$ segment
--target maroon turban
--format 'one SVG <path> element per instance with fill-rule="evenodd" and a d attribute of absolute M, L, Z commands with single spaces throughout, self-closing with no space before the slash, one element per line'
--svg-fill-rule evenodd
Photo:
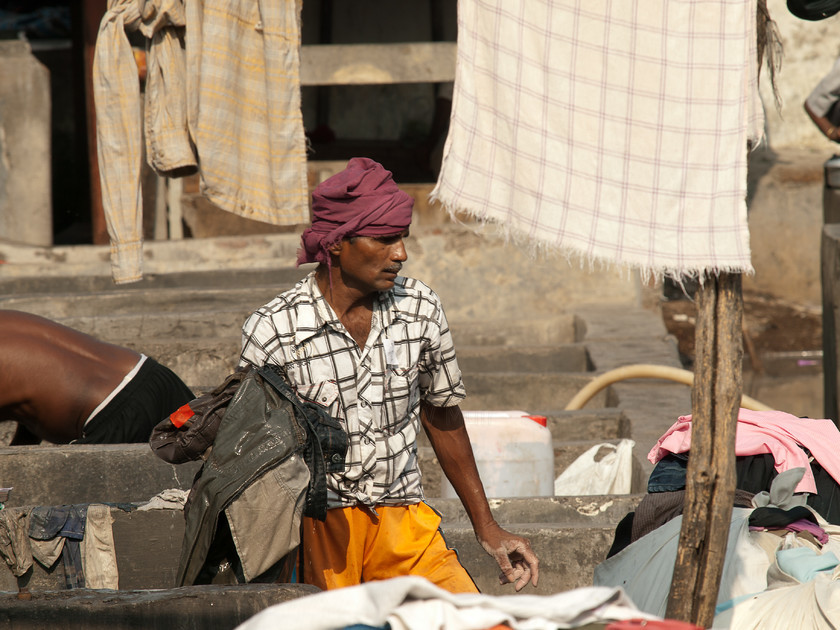
<path fill-rule="evenodd" d="M 376 162 L 367 158 L 352 158 L 345 169 L 318 185 L 312 192 L 312 208 L 313 218 L 311 226 L 304 231 L 301 238 L 302 248 L 298 251 L 297 265 L 316 261 L 330 265 L 329 248 L 346 237 L 359 236 L 384 236 L 398 234 L 410 226 L 414 198 L 398 188 L 392 177 L 392 173 Z"/>

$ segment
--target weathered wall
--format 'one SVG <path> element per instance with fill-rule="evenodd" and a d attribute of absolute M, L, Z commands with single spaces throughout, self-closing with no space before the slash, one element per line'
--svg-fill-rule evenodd
<path fill-rule="evenodd" d="M 781 70 L 777 83 L 778 91 L 781 101 L 781 109 L 776 108 L 769 82 L 766 68 L 762 69 L 761 92 L 766 111 L 768 144 L 773 148 L 791 147 L 820 149 L 830 153 L 838 146 L 824 138 L 812 123 L 802 107 L 803 102 L 814 87 L 830 69 L 840 52 L 840 14 L 824 20 L 813 22 L 798 19 L 788 11 L 785 0 L 768 0 L 768 9 L 779 30 L 784 51 Z"/>
<path fill-rule="evenodd" d="M 782 66 L 775 80 L 780 102 L 777 107 L 771 88 L 767 68 L 762 69 L 760 86 L 766 119 L 766 140 L 750 157 L 749 220 L 754 276 L 745 278 L 744 289 L 766 294 L 816 309 L 821 305 L 820 282 L 820 241 L 823 222 L 823 165 L 840 147 L 824 138 L 804 111 L 802 104 L 812 89 L 830 69 L 840 52 L 840 15 L 816 22 L 801 20 L 788 12 L 785 0 L 768 0 L 768 9 L 778 28 L 783 48 Z"/>
<path fill-rule="evenodd" d="M 52 241 L 52 218 L 50 176 L 50 119 L 51 103 L 48 71 L 34 58 L 28 43 L 21 40 L 0 41 L 0 238 L 33 245 L 49 245 Z"/>
<path fill-rule="evenodd" d="M 621 303 L 636 305 L 640 302 L 637 274 L 617 269 L 582 269 L 578 262 L 569 262 L 561 256 L 546 257 L 533 255 L 525 248 L 491 235 L 485 236 L 454 226 L 413 230 L 407 246 L 409 260 L 406 264 L 406 274 L 424 280 L 439 293 L 451 320 L 536 319 L 555 316 L 577 305 L 589 303 Z"/>
<path fill-rule="evenodd" d="M 760 293 L 812 308 L 819 308 L 821 304 L 820 262 L 820 242 L 823 223 L 822 197 L 823 193 L 823 165 L 832 153 L 815 149 L 800 149 L 796 147 L 782 147 L 777 150 L 759 150 L 751 156 L 750 176 L 755 183 L 749 206 L 750 241 L 755 274 L 744 279 L 744 290 Z"/>

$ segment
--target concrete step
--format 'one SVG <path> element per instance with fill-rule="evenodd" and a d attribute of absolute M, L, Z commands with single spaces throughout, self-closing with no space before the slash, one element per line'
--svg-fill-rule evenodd
<path fill-rule="evenodd" d="M 313 265 L 297 267 L 293 265 L 261 267 L 256 263 L 247 268 L 221 267 L 210 270 L 179 271 L 173 270 L 162 273 L 148 273 L 138 282 L 116 285 L 109 275 L 57 274 L 29 274 L 13 275 L 14 265 L 3 265 L 0 269 L 0 295 L 7 297 L 16 296 L 26 296 L 36 299 L 43 296 L 56 295 L 59 300 L 68 301 L 71 295 L 95 294 L 104 296 L 113 295 L 113 300 L 118 301 L 126 299 L 126 295 L 161 292 L 165 295 L 171 290 L 236 290 L 248 287 L 291 286 L 311 270 Z"/>
<path fill-rule="evenodd" d="M 529 539 L 532 548 L 540 560 L 540 574 L 538 588 L 528 587 L 522 593 L 540 595 L 549 595 L 585 586 L 592 586 L 595 567 L 605 559 L 614 539 L 615 525 L 591 526 L 569 526 L 533 523 L 518 523 L 505 526 L 509 531 Z M 511 586 L 499 584 L 499 569 L 495 562 L 478 543 L 471 527 L 447 527 L 443 525 L 444 535 L 449 545 L 457 550 L 461 563 L 467 568 L 481 592 L 493 595 L 511 595 L 515 592 Z"/>
<path fill-rule="evenodd" d="M 176 328 L 195 314 L 203 311 L 247 314 L 297 282 L 308 270 L 304 268 L 285 267 L 277 269 L 194 272 L 148 275 L 139 282 L 126 285 L 114 285 L 110 278 L 84 276 L 74 277 L 3 277 L 0 272 L 0 308 L 14 309 L 40 314 L 91 334 L 97 334 L 97 324 L 91 323 L 87 318 L 100 319 L 118 315 L 127 317 L 119 323 L 130 330 L 137 330 L 141 324 L 131 322 L 129 316 L 137 317 L 141 322 L 151 315 L 161 321 L 161 333 L 154 333 L 149 336 L 161 336 L 166 330 Z M 450 316 L 450 322 L 457 346 L 538 346 L 573 343 L 580 340 L 583 330 L 580 320 L 572 313 L 552 312 L 550 317 L 471 318 L 467 319 Z M 238 316 L 236 328 L 240 327 L 244 316 Z"/>
<path fill-rule="evenodd" d="M 574 343 L 560 345 L 500 346 L 493 345 L 481 346 L 457 345 L 456 349 L 459 365 L 464 374 L 477 374 L 489 372 L 516 372 L 525 374 L 542 372 L 546 373 L 561 372 L 585 372 L 592 369 L 588 357 L 585 344 Z M 459 330 L 453 327 L 453 335 L 459 336 Z"/>
<path fill-rule="evenodd" d="M 571 526 L 595 527 L 615 524 L 630 511 L 634 511 L 643 495 L 639 494 L 621 495 L 577 496 L 559 497 L 525 497 L 490 499 L 489 504 L 494 517 L 502 526 L 519 523 L 550 523 Z M 448 527 L 470 525 L 465 509 L 458 498 L 427 498 L 427 502 L 440 513 L 443 521 Z"/>
<path fill-rule="evenodd" d="M 108 628 L 114 630 L 172 630 L 232 630 L 257 613 L 273 605 L 321 591 L 315 587 L 296 584 L 250 584 L 227 586 L 192 586 L 166 590 L 95 591 L 89 589 L 33 592 L 30 599 L 22 600 L 14 593 L 0 593 L 0 630 L 77 630 L 81 628 Z"/>
<path fill-rule="evenodd" d="M 169 464 L 156 457 L 147 444 L 118 444 L 114 445 L 49 445 L 6 447 L 0 448 L 0 487 L 13 487 L 7 506 L 39 505 L 55 505 L 102 502 L 115 503 L 141 502 L 168 488 L 189 489 L 202 462 L 190 462 L 178 465 Z M 419 446 L 418 460 L 423 476 L 426 497 L 440 497 L 442 473 L 433 449 L 429 446 Z M 594 439 L 575 441 L 555 441 L 554 446 L 555 477 L 580 455 L 594 445 L 615 440 Z M 637 478 L 634 492 L 643 481 Z"/>
<path fill-rule="evenodd" d="M 261 274 L 269 274 L 283 268 L 294 268 L 301 237 L 297 234 L 277 234 L 264 236 L 240 236 L 162 241 L 146 241 L 143 245 L 144 278 L 133 286 L 167 286 L 173 280 L 183 286 L 188 278 L 190 283 L 218 283 L 220 279 L 240 273 L 255 277 Z M 115 286 L 111 277 L 110 260 L 110 248 L 106 245 L 37 247 L 3 241 L 0 247 L 0 292 L 63 291 L 62 286 L 70 286 L 77 290 L 108 290 L 112 288 L 124 288 L 130 285 Z"/>
<path fill-rule="evenodd" d="M 279 293 L 293 286 L 294 282 L 260 284 L 235 287 L 224 287 L 190 288 L 181 287 L 139 290 L 119 290 L 77 293 L 71 292 L 24 294 L 13 294 L 0 297 L 0 307 L 30 312 L 60 321 L 66 325 L 88 332 L 91 324 L 86 320 L 99 317 L 136 317 L 141 320 L 151 315 L 182 321 L 182 313 L 190 313 L 251 310 L 273 298 Z"/>
<path fill-rule="evenodd" d="M 563 409 L 580 390 L 594 378 L 594 373 L 537 373 L 495 372 L 493 373 L 464 373 L 463 378 L 467 393 L 467 397 L 460 406 L 465 410 L 502 410 Z M 606 388 L 595 395 L 590 404 L 590 408 L 600 408 L 614 406 L 614 401 L 610 396 L 610 389 Z"/>
<path fill-rule="evenodd" d="M 156 457 L 147 444 L 118 444 L 110 445 L 17 446 L 0 448 L 0 486 L 13 488 L 5 505 L 9 506 L 144 502 L 163 490 L 171 488 L 189 489 L 202 462 L 191 462 L 175 466 Z"/>
<path fill-rule="evenodd" d="M 254 308 L 221 305 L 217 308 L 202 310 L 190 310 L 186 304 L 184 309 L 176 313 L 152 312 L 145 314 L 112 314 L 95 316 L 56 318 L 57 322 L 108 342 L 126 346 L 148 344 L 150 356 L 156 348 L 172 344 L 191 344 L 200 348 L 207 347 L 212 351 L 212 344 L 217 341 L 231 341 L 241 346 L 241 327 Z"/>
<path fill-rule="evenodd" d="M 616 407 L 597 408 L 570 411 L 560 410 L 532 410 L 531 414 L 545 416 L 547 420 L 547 426 L 550 430 L 555 441 L 566 440 L 589 440 L 602 439 L 606 440 L 632 437 L 630 423 L 622 410 Z"/>
<path fill-rule="evenodd" d="M 538 594 L 550 594 L 590 584 L 595 565 L 604 559 L 613 539 L 615 521 L 637 506 L 642 495 L 621 496 L 511 499 L 491 500 L 491 509 L 497 521 L 508 530 L 528 538 L 541 560 L 542 569 L 539 588 L 528 592 Z M 120 578 L 120 590 L 169 589 L 174 588 L 184 529 L 183 511 L 179 509 L 128 511 L 112 506 L 114 544 Z M 453 499 L 430 499 L 428 503 L 442 515 L 442 525 L 448 543 L 457 549 L 461 560 L 483 592 L 490 594 L 511 594 L 513 589 L 498 584 L 498 569 L 493 561 L 476 542 L 474 533 L 459 502 Z M 36 562 L 27 583 L 37 600 L 40 592 L 62 590 L 64 581 L 64 569 L 60 560 L 52 567 L 44 567 Z M 0 591 L 16 591 L 19 583 L 8 569 L 0 569 Z"/>

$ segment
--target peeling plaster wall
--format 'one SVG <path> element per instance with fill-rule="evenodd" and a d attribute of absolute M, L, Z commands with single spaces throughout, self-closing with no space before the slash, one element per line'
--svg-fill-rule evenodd
<path fill-rule="evenodd" d="M 771 149 L 789 147 L 822 149 L 832 153 L 838 146 L 824 138 L 804 111 L 802 104 L 814 87 L 830 69 L 840 53 L 840 14 L 817 22 L 806 21 L 795 17 L 788 11 L 785 0 L 768 0 L 768 9 L 779 30 L 784 51 L 781 69 L 777 77 L 777 86 L 781 102 L 781 109 L 776 108 L 766 67 L 761 70 L 761 93 L 765 108 L 767 141 Z"/>
<path fill-rule="evenodd" d="M 38 246 L 51 245 L 52 239 L 50 141 L 50 120 L 51 102 L 48 70 L 35 59 L 27 42 L 19 40 L 0 41 L 0 238 Z"/>

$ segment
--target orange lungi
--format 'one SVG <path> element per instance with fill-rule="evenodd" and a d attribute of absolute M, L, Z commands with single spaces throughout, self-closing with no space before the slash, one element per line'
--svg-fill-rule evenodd
<path fill-rule="evenodd" d="M 456 552 L 448 548 L 440 530 L 440 517 L 429 505 L 422 503 L 406 506 L 377 506 L 376 514 L 364 507 L 337 508 L 328 510 L 325 522 L 304 516 L 302 526 L 302 564 L 298 568 L 298 579 L 305 583 L 315 585 L 324 590 L 360 584 L 364 582 L 408 575 L 422 576 L 438 586 L 451 592 L 479 592 L 474 582 L 459 560 Z"/>

